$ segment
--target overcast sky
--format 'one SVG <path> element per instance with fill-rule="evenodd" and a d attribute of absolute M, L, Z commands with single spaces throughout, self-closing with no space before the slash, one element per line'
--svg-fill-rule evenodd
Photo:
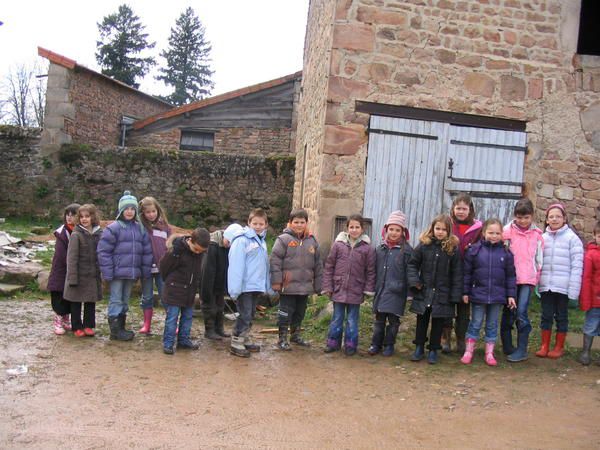
<path fill-rule="evenodd" d="M 32 64 L 37 58 L 37 47 L 40 46 L 75 60 L 79 64 L 100 71 L 95 59 L 96 41 L 99 36 L 97 24 L 104 16 L 116 12 L 120 4 L 127 3 L 144 25 L 151 41 L 156 41 L 156 47 L 149 53 L 156 57 L 159 64 L 163 61 L 157 54 L 166 47 L 171 28 L 181 13 L 189 6 L 195 10 L 206 30 L 205 36 L 212 44 L 212 66 L 215 84 L 213 95 L 276 78 L 301 70 L 306 22 L 309 0 L 170 0 L 158 2 L 147 0 L 102 0 L 98 1 L 66 0 L 13 1 L 5 0 L 0 8 L 0 47 L 2 55 L 0 59 L 0 78 L 4 79 L 10 68 L 22 63 Z M 141 82 L 140 90 L 152 94 L 167 94 L 164 85 L 153 80 L 155 70 Z"/>

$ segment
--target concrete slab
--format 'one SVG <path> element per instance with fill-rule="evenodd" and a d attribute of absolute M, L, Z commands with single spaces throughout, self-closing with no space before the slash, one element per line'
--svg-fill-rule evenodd
<path fill-rule="evenodd" d="M 25 286 L 9 284 L 0 283 L 0 295 L 11 295 L 17 292 L 23 291 L 25 288 Z"/>

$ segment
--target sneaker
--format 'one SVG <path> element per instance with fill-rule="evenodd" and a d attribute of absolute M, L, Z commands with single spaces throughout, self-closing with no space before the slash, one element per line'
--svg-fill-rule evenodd
<path fill-rule="evenodd" d="M 74 336 L 79 338 L 83 337 L 87 336 L 86 335 L 83 330 L 79 329 L 77 330 L 75 330 L 73 334 L 74 334 Z"/>
<path fill-rule="evenodd" d="M 371 345 L 368 350 L 368 354 L 372 356 L 376 355 L 381 352 L 381 347 L 376 345 Z"/>
<path fill-rule="evenodd" d="M 63 325 L 61 316 L 55 315 L 53 322 L 53 329 L 55 334 L 58 335 L 64 335 L 66 331 Z"/>
<path fill-rule="evenodd" d="M 244 344 L 245 348 L 250 352 L 255 353 L 260 352 L 261 348 L 260 345 L 250 342 Z"/>
<path fill-rule="evenodd" d="M 163 353 L 170 355 L 173 355 L 174 353 L 174 348 L 172 347 L 164 347 L 163 349 Z"/>
<path fill-rule="evenodd" d="M 279 340 L 277 344 L 277 348 L 280 350 L 287 351 L 291 351 L 292 349 L 288 341 L 286 340 Z"/>
<path fill-rule="evenodd" d="M 95 332 L 93 328 L 84 328 L 83 331 L 86 336 L 91 337 L 95 336 Z"/>

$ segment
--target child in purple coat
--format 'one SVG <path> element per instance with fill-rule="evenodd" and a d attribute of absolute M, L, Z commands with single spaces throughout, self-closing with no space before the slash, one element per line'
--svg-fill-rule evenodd
<path fill-rule="evenodd" d="M 346 356 L 351 356 L 356 353 L 358 344 L 358 329 L 359 309 L 365 295 L 374 295 L 376 271 L 375 266 L 376 257 L 374 248 L 370 246 L 370 238 L 363 233 L 364 221 L 362 215 L 356 214 L 349 217 L 346 224 L 347 231 L 339 233 L 327 258 L 324 271 L 322 286 L 323 293 L 331 298 L 334 303 L 334 311 L 329 330 L 325 352 L 328 353 L 340 350 L 343 333 L 345 337 L 344 347 Z"/>
<path fill-rule="evenodd" d="M 108 320 L 110 328 L 110 338 L 118 340 L 132 340 L 135 332 L 125 329 L 126 316 L 128 311 L 128 303 L 134 282 L 139 278 L 150 278 L 153 255 L 149 236 L 144 227 L 138 220 L 138 201 L 129 191 L 125 191 L 119 202 L 117 219 L 105 229 L 98 246 L 98 259 L 103 279 L 110 283 L 110 294 L 108 310 Z"/>
<path fill-rule="evenodd" d="M 465 364 L 471 364 L 476 343 L 485 317 L 486 322 L 485 331 L 485 363 L 491 366 L 496 366 L 497 362 L 494 356 L 494 347 L 498 332 L 498 318 L 503 305 L 507 304 L 513 310 L 516 306 L 516 277 L 513 254 L 504 247 L 502 238 L 503 224 L 497 219 L 488 219 L 482 227 L 483 240 L 469 247 L 465 253 L 464 266 L 464 277 L 463 300 L 465 304 L 471 303 L 471 317 L 466 336 L 466 348 L 461 362 Z"/>

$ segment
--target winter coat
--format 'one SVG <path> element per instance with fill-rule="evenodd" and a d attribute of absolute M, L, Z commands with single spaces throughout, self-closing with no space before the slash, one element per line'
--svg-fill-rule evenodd
<path fill-rule="evenodd" d="M 364 295 L 374 295 L 376 272 L 376 258 L 375 249 L 370 246 L 370 238 L 363 234 L 352 247 L 347 232 L 340 232 L 330 251 L 325 264 L 322 286 L 322 292 L 332 292 L 331 299 L 335 302 L 351 304 L 361 304 L 364 300 Z"/>
<path fill-rule="evenodd" d="M 273 247 L 270 259 L 270 268 L 271 284 L 281 284 L 281 293 L 291 295 L 310 295 L 316 292 L 320 294 L 322 285 L 323 267 L 320 256 L 318 243 L 312 234 L 300 238 L 291 230 L 286 228 L 283 233 L 277 238 Z"/>
<path fill-rule="evenodd" d="M 516 270 L 517 284 L 537 285 L 541 271 L 543 259 L 543 251 L 544 243 L 542 235 L 542 230 L 533 224 L 527 230 L 523 230 L 517 226 L 514 222 L 505 226 L 503 232 L 503 239 L 507 248 L 513 253 L 515 266 Z"/>
<path fill-rule="evenodd" d="M 539 285 L 539 293 L 550 291 L 565 294 L 571 299 L 577 299 L 580 293 L 583 264 L 583 244 L 577 235 L 565 224 L 562 228 L 556 231 L 551 231 L 549 226 L 543 236 L 544 241 L 543 262 Z"/>
<path fill-rule="evenodd" d="M 502 242 L 494 244 L 484 240 L 471 246 L 465 253 L 464 266 L 463 294 L 469 296 L 469 301 L 473 303 L 494 304 L 494 303 L 505 304 L 508 297 L 516 298 L 516 277 L 513 254 L 504 247 Z"/>
<path fill-rule="evenodd" d="M 584 259 L 583 275 L 580 299 L 580 307 L 583 311 L 587 311 L 592 308 L 600 308 L 600 247 L 594 242 L 590 242 L 587 247 Z"/>
<path fill-rule="evenodd" d="M 245 227 L 244 232 L 233 239 L 229 252 L 229 261 L 227 285 L 230 297 L 235 299 L 244 292 L 256 292 L 273 294 L 271 287 L 268 252 L 265 240 L 265 235 L 259 236 L 251 227 Z"/>
<path fill-rule="evenodd" d="M 56 239 L 55 248 L 55 252 L 52 260 L 52 264 L 47 286 L 47 291 L 62 292 L 64 288 L 67 268 L 67 252 L 69 240 L 71 233 L 65 224 L 64 224 L 54 231 L 54 235 Z"/>
<path fill-rule="evenodd" d="M 223 246 L 223 230 L 219 230 L 211 234 L 211 240 L 204 258 L 202 270 L 202 280 L 201 284 L 202 288 L 200 296 L 203 302 L 214 303 L 214 297 L 224 295 L 227 291 L 227 274 L 229 263 L 229 248 Z"/>
<path fill-rule="evenodd" d="M 413 249 L 407 242 L 390 248 L 384 243 L 378 246 L 376 250 L 376 280 L 375 295 L 373 303 L 373 313 L 387 313 L 394 314 L 398 316 L 404 315 L 408 291 L 408 279 L 407 274 L 408 262 L 412 255 Z"/>
<path fill-rule="evenodd" d="M 408 266 L 408 277 L 409 285 L 413 294 L 413 300 L 409 311 L 423 315 L 428 307 L 431 307 L 431 316 L 435 318 L 450 318 L 455 316 L 455 304 L 461 301 L 463 286 L 463 265 L 458 248 L 450 255 L 442 249 L 441 242 L 433 237 L 432 242 L 428 244 L 420 243 L 414 250 Z M 418 290 L 417 286 L 422 286 Z"/>
<path fill-rule="evenodd" d="M 168 250 L 159 263 L 161 277 L 164 281 L 163 290 L 161 299 L 164 304 L 182 307 L 193 307 L 196 293 L 200 291 L 201 269 L 204 254 L 198 254 L 191 251 L 188 244 L 189 236 L 183 236 L 174 238 L 172 248 Z"/>
<path fill-rule="evenodd" d="M 167 251 L 167 245 L 166 243 L 168 238 L 172 232 L 171 227 L 161 221 L 152 224 L 151 228 L 145 227 L 146 231 L 150 239 L 152 250 L 153 259 L 151 269 L 151 273 L 159 273 L 159 263 L 161 259 Z"/>
<path fill-rule="evenodd" d="M 98 246 L 98 258 L 103 279 L 110 281 L 114 279 L 130 279 L 147 278 L 151 277 L 152 249 L 149 236 L 144 227 L 134 221 L 124 221 L 118 220 L 109 225 L 104 231 Z"/>
<path fill-rule="evenodd" d="M 459 228 L 458 224 L 453 221 L 453 225 L 452 234 L 456 235 L 459 239 L 459 249 L 461 257 L 464 259 L 465 253 L 467 248 L 475 243 L 481 239 L 481 233 L 483 224 L 480 220 L 474 219 L 474 223 L 470 226 L 464 234 L 459 234 Z"/>
<path fill-rule="evenodd" d="M 67 254 L 67 270 L 63 296 L 66 300 L 74 302 L 96 302 L 102 300 L 102 288 L 100 270 L 98 265 L 97 252 L 97 247 L 103 233 L 101 228 L 98 225 L 93 228 L 91 233 L 80 225 L 76 225 L 70 238 Z"/>

